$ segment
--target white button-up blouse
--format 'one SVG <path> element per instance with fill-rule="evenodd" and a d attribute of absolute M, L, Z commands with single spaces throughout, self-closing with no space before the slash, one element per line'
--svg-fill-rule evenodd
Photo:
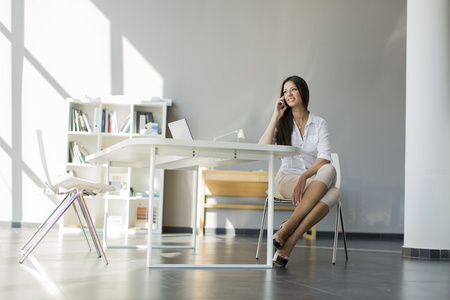
<path fill-rule="evenodd" d="M 290 156 L 282 158 L 281 166 L 279 172 L 283 174 L 302 174 L 319 158 L 325 159 L 331 161 L 331 147 L 329 137 L 329 130 L 326 121 L 322 118 L 310 113 L 305 127 L 303 139 L 299 130 L 294 121 L 294 126 L 291 139 L 292 146 L 300 147 L 302 150 L 302 154 L 295 156 Z"/>

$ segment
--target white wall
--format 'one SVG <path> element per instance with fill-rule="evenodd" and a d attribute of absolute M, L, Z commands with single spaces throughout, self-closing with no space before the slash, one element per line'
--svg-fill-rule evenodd
<path fill-rule="evenodd" d="M 30 175 L 23 171 L 22 197 L 16 199 L 11 189 L 12 137 L 22 140 L 22 149 L 18 156 L 37 178 L 41 178 L 34 138 L 34 128 L 41 127 L 51 133 L 56 153 L 53 169 L 63 168 L 65 156 L 65 132 L 63 98 L 69 96 L 107 94 L 159 95 L 173 99 L 175 105 L 169 109 L 169 121 L 187 117 L 196 139 L 210 139 L 241 127 L 247 134 L 247 142 L 257 142 L 267 123 L 282 80 L 293 73 L 302 76 L 309 82 L 311 92 L 310 111 L 327 119 L 331 131 L 333 151 L 340 153 L 342 172 L 342 193 L 348 231 L 403 233 L 404 163 L 406 1 L 375 0 L 371 1 L 348 0 L 288 1 L 203 1 L 72 1 L 64 0 L 16 1 L 0 0 L 0 49 L 2 65 L 8 68 L 12 41 L 16 35 L 20 45 L 20 32 L 10 32 L 11 16 L 18 15 L 16 22 L 23 27 L 23 68 L 13 76 L 7 69 L 0 93 L 2 110 L 11 112 L 11 116 L 22 115 L 21 124 L 9 128 L 8 121 L 2 120 L 0 163 L 6 167 L 0 171 L 2 192 L 10 197 L 1 203 L 0 211 L 14 211 L 20 208 L 18 202 L 22 201 L 23 212 L 17 221 L 33 222 L 42 218 L 53 203 L 43 195 L 35 195 L 40 183 L 29 179 Z M 189 213 L 190 205 L 182 198 L 192 193 L 181 188 L 192 179 L 184 173 L 167 172 L 164 226 L 190 226 Z M 233 213 L 225 215 L 220 212 L 218 219 L 227 219 L 230 226 L 244 226 L 242 219 L 249 219 L 248 227 L 258 228 L 260 212 Z M 30 201 L 44 203 L 41 214 L 30 208 Z M 16 112 L 10 104 L 20 100 L 21 110 Z M 11 221 L 11 214 L 0 214 L 1 220 Z M 331 220 L 322 223 L 324 230 L 331 227 Z M 265 167 L 251 165 L 248 169 Z"/>

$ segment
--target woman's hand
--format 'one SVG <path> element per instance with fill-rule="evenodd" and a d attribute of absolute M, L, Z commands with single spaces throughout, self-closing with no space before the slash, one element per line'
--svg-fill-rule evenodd
<path fill-rule="evenodd" d="M 274 112 L 270 121 L 263 135 L 260 139 L 258 143 L 261 144 L 272 144 L 275 129 L 279 120 L 284 114 L 287 108 L 286 104 L 285 106 L 284 96 L 283 96 L 277 100 L 275 105 Z"/>
<path fill-rule="evenodd" d="M 287 106 L 283 95 L 282 97 L 277 100 L 274 111 L 274 117 L 275 115 L 276 119 L 280 119 L 284 114 L 285 110 L 286 112 Z"/>
<path fill-rule="evenodd" d="M 305 177 L 301 175 L 294 189 L 292 197 L 293 200 L 292 201 L 294 205 L 298 205 L 303 195 L 305 189 L 306 183 L 306 179 Z"/>

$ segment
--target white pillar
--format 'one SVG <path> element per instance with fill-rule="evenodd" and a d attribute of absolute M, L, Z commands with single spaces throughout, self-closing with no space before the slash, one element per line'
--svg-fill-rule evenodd
<path fill-rule="evenodd" d="M 446 259 L 450 248 L 450 88 L 450 0 L 407 0 L 407 65 L 406 88 L 406 125 L 405 156 L 405 218 L 403 256 Z"/>

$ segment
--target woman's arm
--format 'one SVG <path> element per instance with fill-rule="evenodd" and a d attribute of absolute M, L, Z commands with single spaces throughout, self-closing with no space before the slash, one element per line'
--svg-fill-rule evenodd
<path fill-rule="evenodd" d="M 330 163 L 330 161 L 325 159 L 319 158 L 310 166 L 312 167 L 309 168 L 301 175 L 293 192 L 293 204 L 296 205 L 298 204 L 302 197 L 305 189 L 306 184 L 306 180 L 317 173 L 318 170 L 324 165 Z"/>
<path fill-rule="evenodd" d="M 284 96 L 282 96 L 282 97 L 278 99 L 275 105 L 274 112 L 270 121 L 263 135 L 259 140 L 259 144 L 272 144 L 274 131 L 280 118 L 282 117 L 284 113 L 287 108 L 284 101 Z"/>
<path fill-rule="evenodd" d="M 296 204 L 299 202 L 303 195 L 305 188 L 307 179 L 316 174 L 319 169 L 324 165 L 330 163 L 331 155 L 331 149 L 329 137 L 329 133 L 327 124 L 325 120 L 321 119 L 319 133 L 319 141 L 317 147 L 318 156 L 314 163 L 301 175 L 295 188 L 293 194 L 293 203 Z"/>
<path fill-rule="evenodd" d="M 301 176 L 305 177 L 305 180 L 316 174 L 319 169 L 324 165 L 330 163 L 330 161 L 325 159 L 319 158 L 311 165 L 311 167 L 306 170 Z"/>

